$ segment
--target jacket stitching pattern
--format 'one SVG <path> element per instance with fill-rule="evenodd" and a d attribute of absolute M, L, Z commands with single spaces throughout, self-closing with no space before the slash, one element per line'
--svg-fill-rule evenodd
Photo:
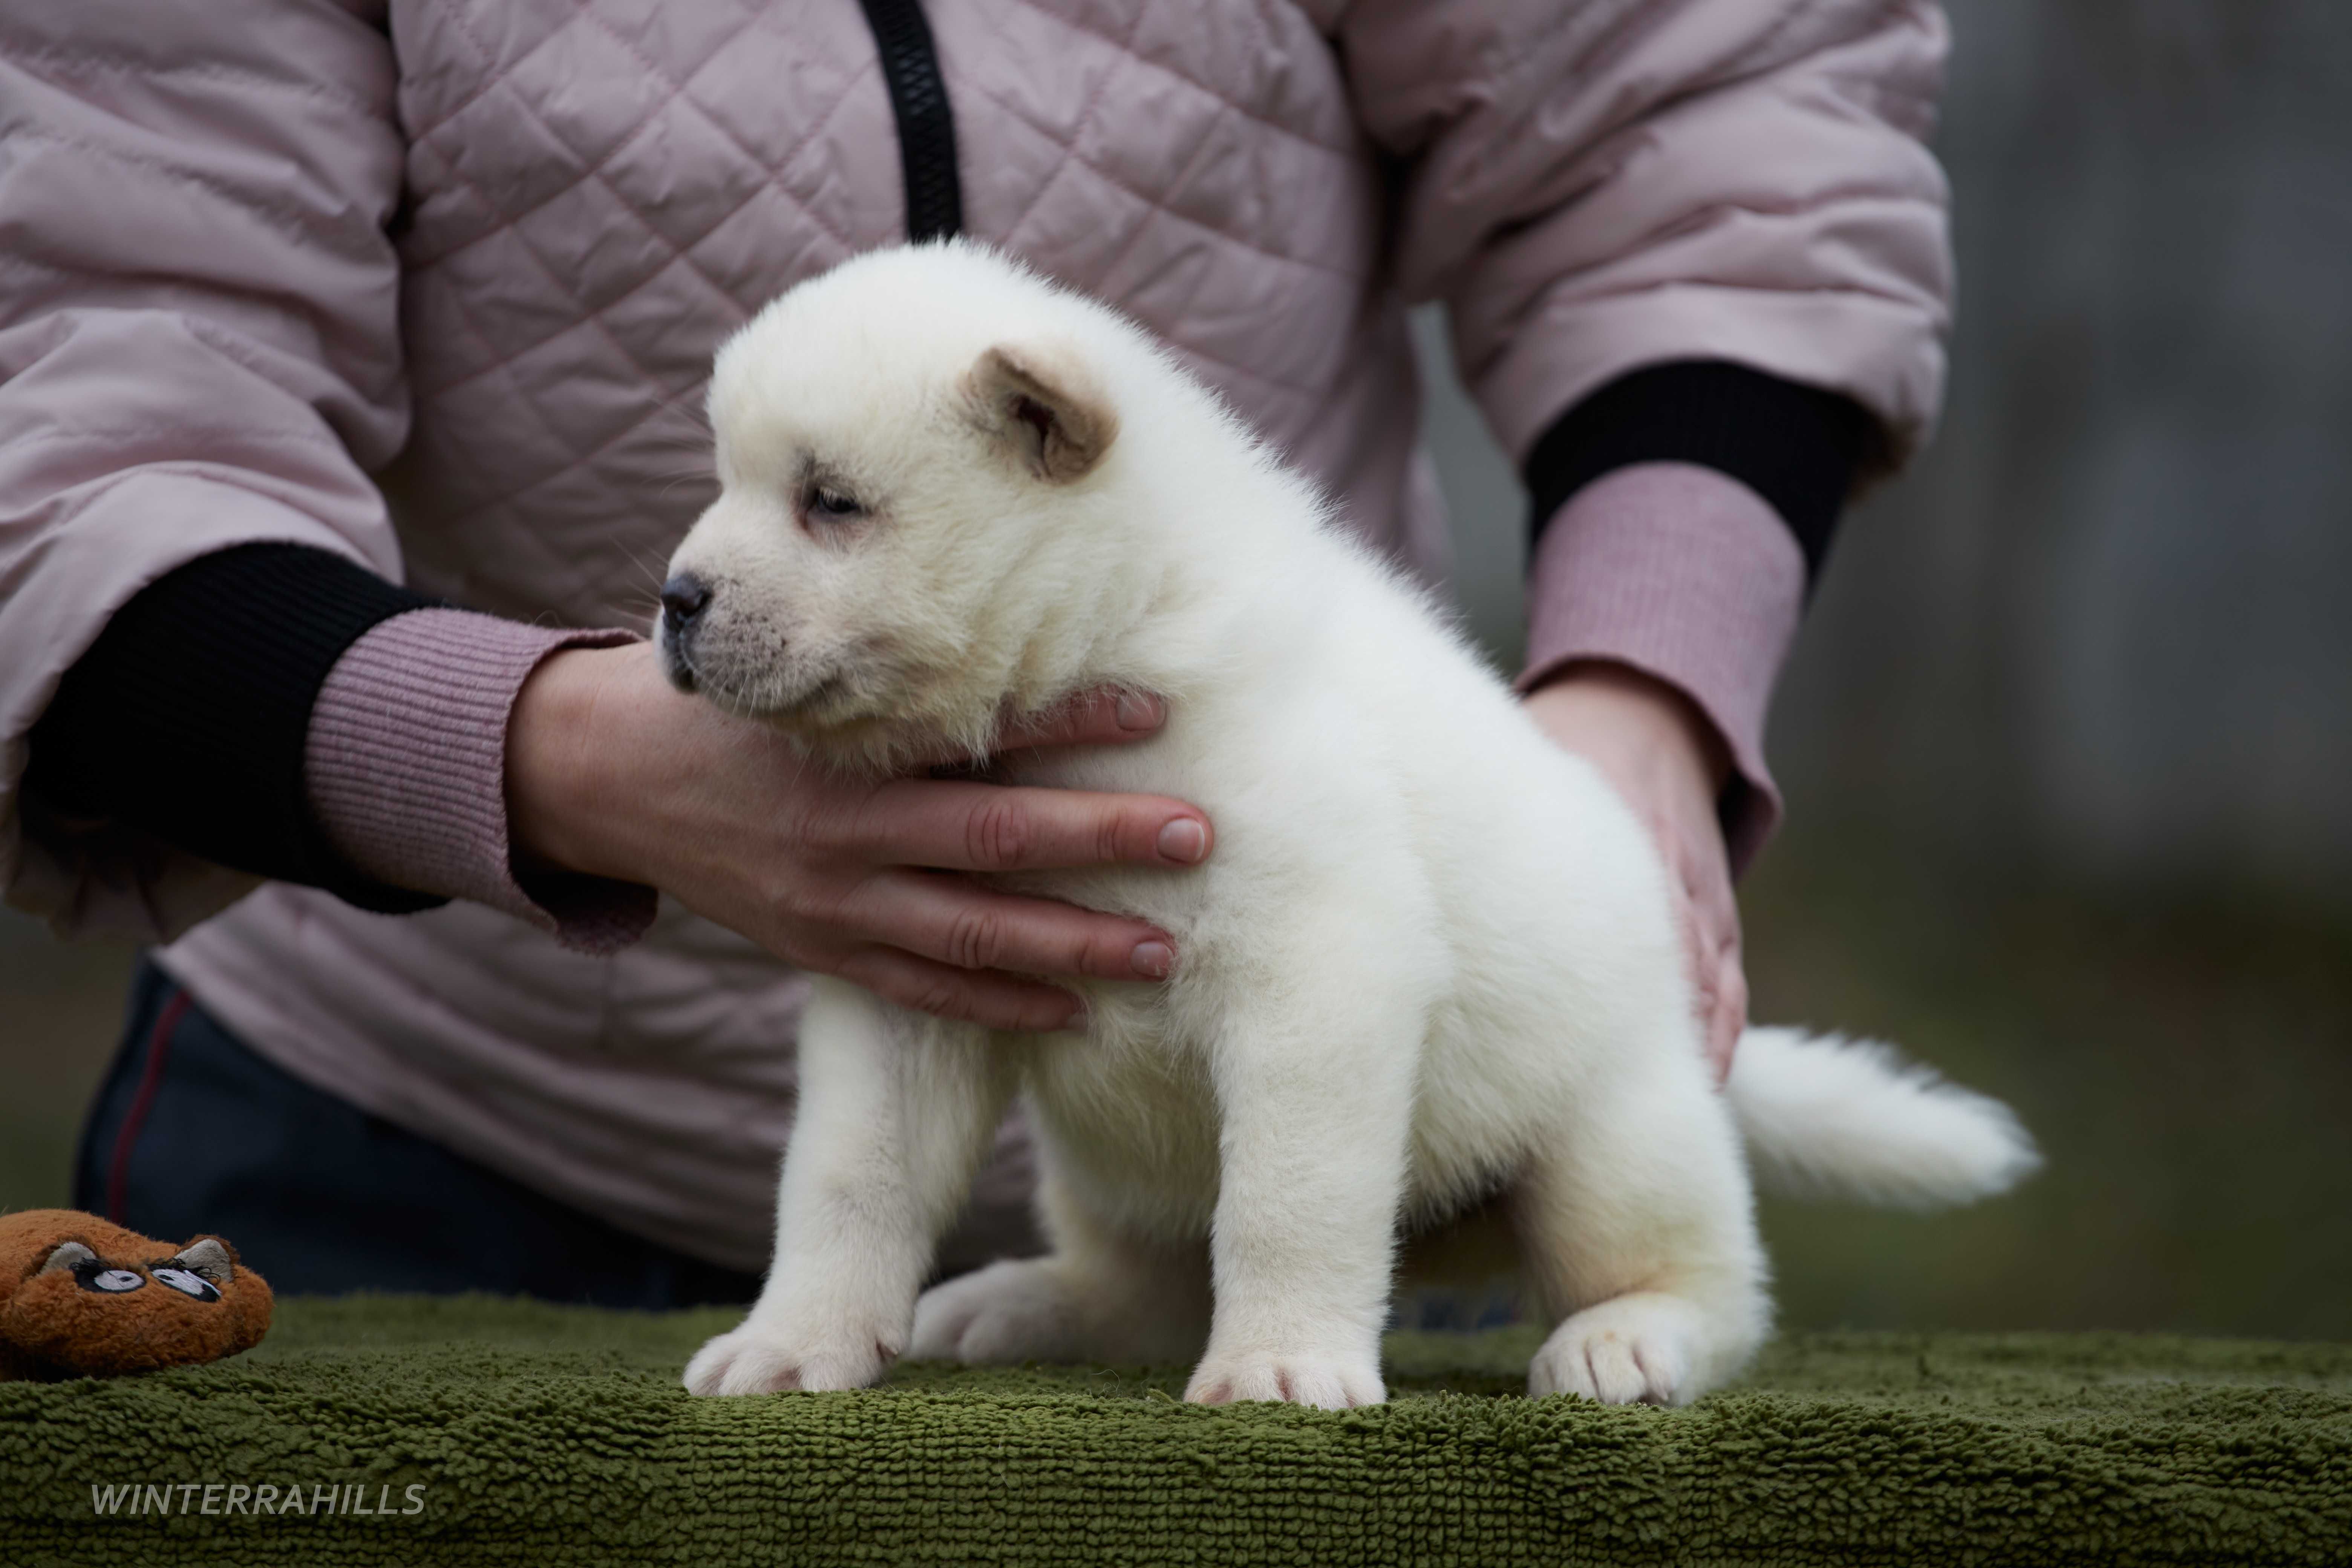
<path fill-rule="evenodd" d="M 651 128 L 658 111 L 682 102 L 716 131 L 753 167 L 759 177 L 751 193 L 688 244 L 698 244 L 768 191 L 774 192 L 847 251 L 856 249 L 815 212 L 783 185 L 772 171 L 687 92 L 684 86 L 647 62 L 642 53 L 587 13 L 583 0 L 575 20 L 586 19 L 631 55 L 667 91 L 642 128 L 621 140 L 561 189 L 528 208 L 509 214 L 453 160 L 441 159 L 450 179 L 465 187 L 500 218 L 499 224 L 443 254 L 444 260 L 505 230 L 561 293 L 572 295 L 585 310 L 582 318 L 529 344 L 502 353 L 467 312 L 469 331 L 492 358 L 489 365 L 471 367 L 457 378 L 431 384 L 431 391 L 443 392 L 463 385 L 560 339 L 576 325 L 591 325 L 663 402 L 674 400 L 700 384 L 700 378 L 674 388 L 667 384 L 603 319 L 603 313 L 655 282 L 668 267 L 667 261 L 603 303 L 592 303 L 565 283 L 561 270 L 537 249 L 520 226 L 522 219 L 590 182 L 603 189 L 621 213 L 742 316 L 750 310 L 676 242 L 654 227 L 604 176 L 605 166 Z M 597 440 L 586 448 L 550 428 L 561 445 L 581 455 L 575 461 L 514 489 L 498 500 L 509 500 L 569 471 L 589 457 L 609 449 L 612 438 Z M 824 129 L 865 80 L 862 75 L 851 79 L 817 124 L 787 149 L 777 167 L 791 163 Z M 508 96 L 547 136 L 571 152 L 570 144 L 544 117 L 523 89 L 509 82 Z M 453 3 L 449 7 L 452 23 L 488 68 L 495 65 L 488 48 Z M 464 290 L 451 288 L 445 294 L 459 296 Z"/>
<path fill-rule="evenodd" d="M 672 259 L 684 261 L 740 313 L 747 317 L 752 311 L 683 253 L 704 242 L 761 196 L 774 191 L 803 211 L 798 200 L 772 183 L 762 182 L 691 239 L 676 243 L 652 228 L 636 213 L 634 206 L 607 183 L 598 179 L 603 187 L 655 241 L 673 252 Z M 439 393 L 467 385 L 488 372 L 530 353 L 561 337 L 577 322 L 566 325 L 510 351 L 499 351 L 485 338 L 479 339 L 494 356 L 489 363 L 470 367 L 457 377 L 419 384 L 420 389 Z M 793 157 L 815 136 L 824 134 L 845 106 L 855 98 L 856 88 L 864 82 L 862 77 L 854 79 L 825 110 L 815 130 L 793 148 Z M 668 264 L 665 262 L 600 304 L 580 303 L 592 311 L 606 310 L 628 300 L 656 281 Z M 527 246 L 519 227 L 521 219 L 540 211 L 547 203 L 541 203 L 518 213 L 510 222 L 504 223 L 441 255 L 440 260 L 447 259 L 508 228 L 515 228 L 518 243 Z M 449 176 L 486 202 L 490 200 L 479 186 L 453 169 Z M 586 184 L 592 176 L 586 174 L 547 200 L 554 201 Z M 845 249 L 855 249 L 845 241 L 841 241 Z M 420 269 L 434 263 L 420 263 Z"/>
<path fill-rule="evenodd" d="M 839 231 L 811 204 L 802 202 L 781 184 L 776 173 L 798 158 L 821 132 L 822 126 L 804 132 L 772 163 L 743 142 L 734 131 L 693 96 L 684 77 L 674 79 L 657 63 L 593 12 L 591 0 L 572 0 L 581 17 L 630 55 L 648 75 L 669 89 L 667 101 L 682 103 L 692 110 L 703 123 L 718 132 L 752 169 L 845 250 L 854 253 L 857 247 L 850 237 Z M 825 115 L 827 124 L 834 110 L 863 84 L 866 71 L 855 75 Z M 635 207 L 614 190 L 613 195 L 635 217 Z M 531 114 L 552 135 L 556 134 L 533 106 Z M 646 225 L 657 239 L 664 237 Z"/>
<path fill-rule="evenodd" d="M 589 8 L 591 0 L 573 0 L 576 9 L 567 25 L 588 24 L 612 41 L 666 89 L 659 108 L 683 104 L 758 171 L 760 185 L 692 239 L 680 243 L 661 233 L 610 182 L 606 169 L 635 139 L 626 137 L 557 192 L 509 214 L 451 160 L 440 159 L 448 178 L 464 187 L 499 218 L 496 225 L 441 254 L 443 260 L 508 228 L 534 266 L 568 294 L 562 273 L 520 227 L 522 219 L 589 182 L 599 185 L 628 220 L 735 310 L 747 316 L 750 310 L 688 252 L 771 189 L 849 253 L 858 248 L 780 181 L 776 174 L 820 137 L 866 82 L 863 75 L 848 82 L 816 122 L 771 167 L 696 100 L 684 79 L 673 76 Z M 991 102 L 1056 146 L 1058 166 L 1028 201 L 1008 235 L 1035 214 L 1073 162 L 1143 206 L 1146 216 L 1128 242 L 1138 245 L 1155 216 L 1161 215 L 1216 243 L 1234 247 L 1266 258 L 1345 279 L 1351 289 L 1361 288 L 1361 276 L 1326 263 L 1270 250 L 1210 222 L 1173 209 L 1075 150 L 1112 81 L 1129 65 L 1150 65 L 1254 123 L 1285 130 L 1289 139 L 1311 150 L 1328 152 L 1326 145 L 1255 115 L 1184 74 L 1138 55 L 1129 40 L 1113 39 L 1025 0 L 1014 0 L 1059 26 L 1109 45 L 1117 53 L 1082 114 L 1066 132 L 1041 125 L 982 85 L 981 90 Z M 502 351 L 468 310 L 462 312 L 468 333 L 490 358 L 451 379 L 419 384 L 420 392 L 440 395 L 473 383 L 558 340 L 576 325 L 589 324 L 655 395 L 656 405 L 606 436 L 583 442 L 552 426 L 534 407 L 532 416 L 559 447 L 573 455 L 571 461 L 457 510 L 449 521 L 476 516 L 505 505 L 600 457 L 635 435 L 700 381 L 669 387 L 601 317 L 659 279 L 667 262 L 609 300 L 587 306 L 586 317 L 512 350 Z M 1328 384 L 1301 382 L 1263 368 L 1243 364 L 1180 338 L 1183 352 L 1224 373 L 1310 405 L 1328 395 Z M 454 26 L 517 106 L 561 146 L 570 146 L 511 77 L 513 68 L 498 68 L 479 35 L 454 4 L 448 7 Z M 562 31 L 558 28 L 532 45 L 522 59 L 547 47 Z M 1145 7 L 1136 7 L 1131 32 L 1141 30 Z M 468 101 L 480 101 L 488 89 Z"/>
<path fill-rule="evenodd" d="M 484 53 L 485 68 L 480 81 L 470 90 L 461 95 L 457 102 L 429 121 L 409 130 L 408 140 L 413 142 L 424 142 L 454 123 L 457 119 L 484 100 L 516 71 L 541 51 L 551 46 L 570 22 L 553 27 L 509 62 L 498 64 L 494 56 Z M 480 52 L 484 46 L 468 31 L 465 35 L 468 44 Z M 457 8 L 454 5 L 449 7 L 453 21 L 462 26 L 462 20 L 455 15 Z"/>
<path fill-rule="evenodd" d="M 1333 263 L 1281 253 L 1203 220 L 1169 207 L 1160 200 L 1136 188 L 1117 174 L 1081 153 L 1065 142 L 1061 132 L 1035 121 L 1018 106 L 1011 103 L 984 84 L 973 84 L 981 95 L 1034 132 L 1061 145 L 1061 163 L 1078 164 L 1130 197 L 1189 226 L 1266 260 L 1343 279 L 1351 286 L 1360 285 L 1365 274 Z M 1043 200 L 1051 182 L 1031 200 L 1031 210 Z M 1077 140 L 1074 132 L 1068 141 Z M 1030 214 L 1024 209 L 1024 221 Z"/>
<path fill-rule="evenodd" d="M 586 308 L 577 321 L 541 341 L 541 346 L 553 342 L 576 327 L 587 327 L 614 350 L 660 402 L 671 402 L 691 387 L 669 388 L 604 320 L 603 311 L 630 296 L 659 276 L 663 268 L 656 268 L 653 275 L 603 306 L 591 305 L 583 299 L 579 302 Z M 579 297 L 565 282 L 562 271 L 539 251 L 519 222 L 509 221 L 499 227 L 511 233 L 519 250 L 530 258 L 559 292 Z M 552 423 L 526 394 L 518 397 L 538 423 L 561 445 L 575 453 L 575 460 L 517 490 L 519 494 L 575 468 L 584 458 L 575 439 L 555 429 Z M 552 141 L 569 146 L 530 102 L 528 94 L 510 88 L 509 96 Z M 462 301 L 463 289 L 447 290 L 474 335 L 486 350 L 496 355 L 497 349 Z M 493 210 L 497 210 L 497 202 L 455 163 L 450 161 L 446 165 L 451 176 L 467 188 Z M 453 4 L 450 9 L 453 23 L 478 54 L 488 56 L 484 46 L 459 14 L 459 7 Z M 598 174 L 591 173 L 570 188 L 593 179 L 626 212 L 632 208 Z M 506 359 L 505 366 L 510 374 L 513 361 L 532 351 L 527 348 Z M 667 245 L 667 239 L 639 222 L 659 242 Z"/>
<path fill-rule="evenodd" d="M 151 62 L 52 49 L 10 50 L 5 58 L 16 65 L 39 68 L 26 72 L 55 87 L 72 78 L 131 77 L 148 80 L 168 79 L 216 82 L 251 90 L 268 90 L 299 99 L 331 104 L 377 119 L 385 115 L 385 105 L 326 80 L 297 80 L 213 61 Z"/>
<path fill-rule="evenodd" d="M 1329 142 L 1255 111 L 1225 93 L 1171 65 L 1138 52 L 1129 42 L 1119 41 L 1076 18 L 1034 0 L 1010 0 L 1014 4 L 1063 27 L 1118 50 L 1125 59 L 1182 83 L 1269 132 L 1310 149 L 1352 163 L 1357 150 L 1347 142 Z"/>
<path fill-rule="evenodd" d="M 226 205 L 262 216 L 281 230 L 304 235 L 316 235 L 323 215 L 260 191 L 237 187 L 199 172 L 152 156 L 67 134 L 20 121 L 7 127 L 11 136 L 21 141 L 69 149 L 100 162 L 126 165 L 171 183 L 194 189 Z M 370 230 L 380 237 L 382 230 Z"/>

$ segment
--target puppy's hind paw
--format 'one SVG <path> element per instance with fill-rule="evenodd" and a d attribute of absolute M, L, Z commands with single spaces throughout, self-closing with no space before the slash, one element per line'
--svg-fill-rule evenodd
<path fill-rule="evenodd" d="M 1686 1403 L 1700 1392 L 1694 1375 L 1695 1353 L 1701 1331 L 1700 1309 L 1687 1300 L 1659 1293 L 1639 1293 L 1609 1300 L 1567 1319 L 1549 1338 L 1530 1364 L 1529 1394 L 1574 1394 L 1609 1405 L 1644 1403 L 1666 1405 Z"/>
<path fill-rule="evenodd" d="M 918 1301 L 911 1351 L 916 1358 L 956 1361 L 970 1364 L 1003 1364 L 1031 1361 L 1055 1362 L 1085 1359 L 1087 1349 L 1078 1327 L 1080 1310 L 1061 1268 L 1050 1258 L 1002 1261 L 928 1290 Z"/>
<path fill-rule="evenodd" d="M 896 1358 L 896 1351 L 878 1338 L 849 1339 L 825 1343 L 764 1327 L 755 1320 L 708 1342 L 688 1363 L 682 1380 L 688 1391 L 698 1395 L 731 1395 L 783 1392 L 823 1392 L 864 1388 L 877 1381 Z"/>
<path fill-rule="evenodd" d="M 1002 1261 L 930 1289 L 917 1303 L 911 1354 L 921 1359 L 951 1360 L 970 1364 L 1086 1362 L 1169 1363 L 1198 1355 L 1206 1331 L 1207 1302 L 1180 1285 L 1146 1289 L 1134 1279 L 1081 1269 L 1064 1258 Z"/>

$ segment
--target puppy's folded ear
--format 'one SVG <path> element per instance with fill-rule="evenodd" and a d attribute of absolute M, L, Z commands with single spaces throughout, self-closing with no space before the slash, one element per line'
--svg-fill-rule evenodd
<path fill-rule="evenodd" d="M 1070 483 L 1094 468 L 1115 440 L 1119 424 L 1115 409 L 1076 354 L 1057 345 L 997 345 L 982 355 L 966 376 L 966 388 L 978 421 L 1036 475 L 1051 483 Z"/>

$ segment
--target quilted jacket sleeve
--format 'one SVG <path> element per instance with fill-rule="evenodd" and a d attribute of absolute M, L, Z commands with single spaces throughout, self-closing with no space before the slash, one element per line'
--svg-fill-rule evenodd
<path fill-rule="evenodd" d="M 1335 19 L 1360 116 L 1376 140 L 1404 161 L 1397 268 L 1410 297 L 1447 300 L 1465 379 L 1515 460 L 1571 404 L 1630 370 L 1671 360 L 1721 359 L 1852 397 L 1877 417 L 1894 461 L 1916 447 L 1938 410 L 1950 283 L 1944 176 L 1927 148 L 1948 36 L 1940 9 L 1925 0 L 1484 0 L 1475 4 L 1361 0 Z"/>
<path fill-rule="evenodd" d="M 74 5 L 17 5 L 0 12 L 0 880 L 8 899 L 60 926 L 164 937 L 236 897 L 250 880 L 176 852 L 128 828 L 61 820 L 22 790 L 29 728 L 117 607 L 177 565 L 237 543 L 277 540 L 332 551 L 388 578 L 399 574 L 397 546 L 370 472 L 404 441 L 407 402 L 398 352 L 396 264 L 386 231 L 400 192 L 403 148 L 393 121 L 394 63 L 379 14 L 363 0 L 221 0 L 194 7 L 84 0 Z"/>
<path fill-rule="evenodd" d="M 1408 298 L 1446 301 L 1462 375 L 1515 462 L 1540 461 L 1578 410 L 1632 386 L 1631 373 L 1696 361 L 1742 367 L 1754 407 L 1670 405 L 1696 425 L 1774 414 L 1730 444 L 1764 454 L 1850 399 L 1875 426 L 1860 446 L 1863 473 L 1901 463 L 1925 437 L 1937 413 L 1951 282 L 1944 178 L 1927 146 L 1948 37 L 1943 15 L 1929 0 L 1355 0 L 1329 15 L 1367 132 L 1399 161 L 1396 274 Z M 1704 429 L 1685 428 L 1647 463 L 1586 485 L 1538 523 L 1526 687 L 1581 658 L 1607 658 L 1649 670 L 1688 693 L 1725 737 L 1737 768 L 1722 808 L 1735 866 L 1751 858 L 1780 815 L 1761 745 L 1769 692 L 1794 632 L 1823 520 L 1774 510 L 1737 466 L 1717 472 L 1674 459 Z"/>

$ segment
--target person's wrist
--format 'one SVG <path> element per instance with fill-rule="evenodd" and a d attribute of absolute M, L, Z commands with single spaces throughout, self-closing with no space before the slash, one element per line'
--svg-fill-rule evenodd
<path fill-rule="evenodd" d="M 509 719 L 507 738 L 507 788 L 509 839 L 518 868 L 578 872 L 631 881 L 649 881 L 628 853 L 625 837 L 614 832 L 610 805 L 628 794 L 625 785 L 610 775 L 631 753 L 625 734 L 637 665 L 651 668 L 645 644 L 562 650 L 542 660 L 521 687 Z"/>
<path fill-rule="evenodd" d="M 1687 694 L 1670 683 L 1632 667 L 1605 660 L 1580 660 L 1564 667 L 1528 692 L 1524 700 L 1546 730 L 1558 737 L 1605 728 L 1621 735 L 1634 736 L 1654 753 L 1670 754 L 1711 799 L 1719 796 L 1733 774 L 1731 750 L 1712 721 Z"/>

